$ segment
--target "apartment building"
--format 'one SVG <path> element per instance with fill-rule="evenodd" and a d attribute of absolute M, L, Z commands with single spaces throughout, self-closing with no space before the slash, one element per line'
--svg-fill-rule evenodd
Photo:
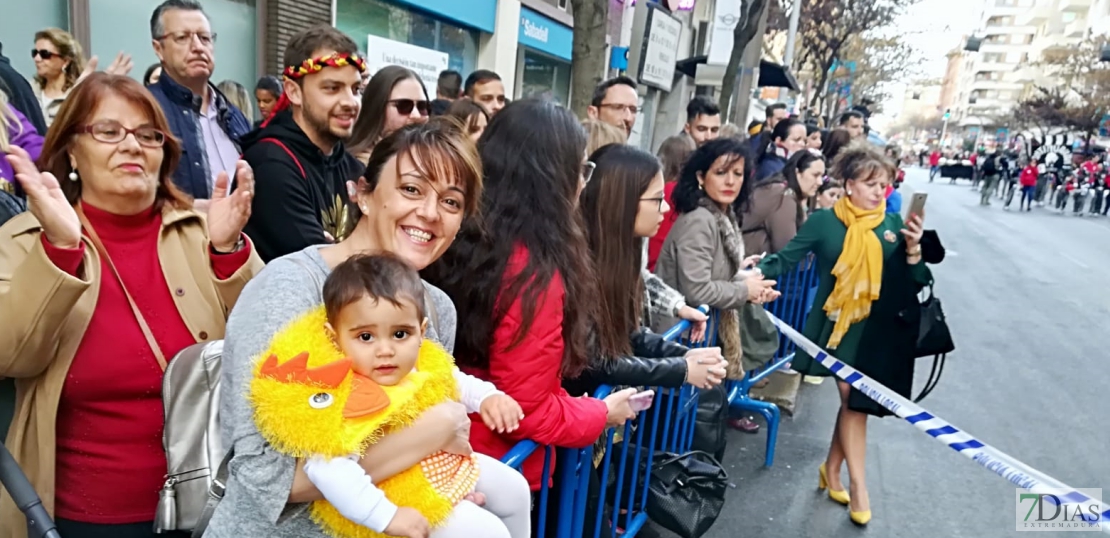
<path fill-rule="evenodd" d="M 1018 79 L 1026 85 L 1023 97 L 1028 97 L 1037 92 L 1037 87 L 1050 87 L 1053 83 L 1053 76 L 1035 63 L 1049 51 L 1066 49 L 1076 46 L 1086 37 L 1091 29 L 1090 22 L 1096 22 L 1089 16 L 1096 2 L 1092 0 L 1037 0 L 1036 5 L 1023 14 L 1021 18 L 1037 28 L 1030 49 L 1030 63 L 1019 70 Z"/>
<path fill-rule="evenodd" d="M 1000 116 L 1005 115 L 1022 97 L 1026 85 L 1019 73 L 1022 66 L 1028 64 L 1037 26 L 1026 16 L 1041 0 L 990 0 L 983 9 L 981 29 L 977 36 L 982 40 L 978 52 L 962 52 L 963 65 L 960 70 L 960 80 L 953 110 L 954 118 L 959 126 L 988 126 L 994 124 Z"/>

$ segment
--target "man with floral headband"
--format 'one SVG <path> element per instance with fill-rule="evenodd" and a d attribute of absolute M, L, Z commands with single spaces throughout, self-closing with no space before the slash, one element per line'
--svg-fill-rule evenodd
<path fill-rule="evenodd" d="M 251 237 L 261 257 L 266 261 L 318 244 L 341 240 L 349 233 L 358 215 L 347 193 L 346 182 L 362 174 L 363 165 L 346 151 L 343 142 L 349 137 L 360 110 L 361 75 L 366 70 L 364 61 L 357 53 L 357 45 L 348 37 L 331 26 L 317 25 L 300 32 L 291 39 L 284 53 L 284 93 L 271 115 L 243 141 L 244 158 L 255 170 L 256 188 L 251 217 L 244 231 Z"/>

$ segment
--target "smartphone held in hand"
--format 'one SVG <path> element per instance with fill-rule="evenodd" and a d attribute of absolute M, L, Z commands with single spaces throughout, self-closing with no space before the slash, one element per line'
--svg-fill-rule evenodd
<path fill-rule="evenodd" d="M 638 413 L 646 410 L 650 408 L 653 402 L 654 394 L 654 390 L 647 390 L 638 393 L 630 397 L 628 401 L 632 410 Z"/>

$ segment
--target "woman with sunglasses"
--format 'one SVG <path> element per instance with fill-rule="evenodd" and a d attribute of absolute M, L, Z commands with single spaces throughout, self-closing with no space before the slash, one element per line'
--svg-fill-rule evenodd
<path fill-rule="evenodd" d="M 86 63 L 81 46 L 74 36 L 64 30 L 56 28 L 47 28 L 36 33 L 34 47 L 31 52 L 36 68 L 36 72 L 32 86 L 41 106 L 47 127 L 51 125 L 64 101 L 75 86 L 96 69 L 98 59 L 94 56 Z M 112 74 L 127 75 L 132 67 L 130 56 L 120 53 L 115 60 L 105 71 Z"/>
<path fill-rule="evenodd" d="M 161 383 L 166 361 L 188 345 L 223 338 L 226 317 L 244 286 L 263 266 L 242 230 L 249 216 L 254 183 L 251 168 L 240 161 L 235 192 L 230 192 L 227 174 L 219 175 L 207 219 L 191 209 L 191 202 L 173 186 L 171 175 L 181 157 L 180 143 L 172 137 L 160 107 L 140 83 L 127 77 L 97 73 L 78 85 L 63 105 L 44 143 L 40 172 L 20 148 L 7 157 L 28 198 L 29 211 L 6 224 L 0 237 L 0 318 L 0 376 L 16 378 L 18 401 L 6 442 L 65 536 L 152 537 L 152 522 L 167 466 L 161 444 L 163 425 Z M 0 521 L 16 521 L 21 517 L 9 496 L 0 497 Z M 0 537 L 25 537 L 25 526 L 2 525 Z"/>
<path fill-rule="evenodd" d="M 35 64 L 36 72 L 33 82 L 33 88 L 41 106 L 47 126 L 51 125 L 61 106 L 71 90 L 79 80 L 85 67 L 85 60 L 81 46 L 69 32 L 56 28 L 47 28 L 36 33 L 34 45 L 31 54 Z"/>
<path fill-rule="evenodd" d="M 349 151 L 365 164 L 368 160 L 373 146 L 386 136 L 407 125 L 428 122 L 430 102 L 427 92 L 420 78 L 412 71 L 401 66 L 391 65 L 380 70 L 372 76 L 363 93 L 361 109 L 349 142 Z"/>

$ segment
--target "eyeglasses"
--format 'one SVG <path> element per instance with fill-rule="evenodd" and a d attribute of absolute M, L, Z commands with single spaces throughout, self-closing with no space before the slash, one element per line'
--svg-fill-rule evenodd
<path fill-rule="evenodd" d="M 582 166 L 581 175 L 583 179 L 583 184 L 588 183 L 591 179 L 595 169 L 596 169 L 596 164 L 591 161 L 586 161 Z"/>
<path fill-rule="evenodd" d="M 658 206 L 658 210 L 662 212 L 666 197 L 658 197 L 656 198 L 643 198 L 639 200 L 644 201 L 655 202 Z"/>
<path fill-rule="evenodd" d="M 60 57 L 63 55 L 48 50 L 42 49 L 31 49 L 31 58 L 39 57 L 43 60 L 49 60 L 56 56 Z"/>
<path fill-rule="evenodd" d="M 389 100 L 389 104 L 395 108 L 399 114 L 407 116 L 411 114 L 414 108 L 418 111 L 421 116 L 429 116 L 429 102 L 425 100 L 401 99 Z"/>
<path fill-rule="evenodd" d="M 638 105 L 624 105 L 609 103 L 604 103 L 598 106 L 604 108 L 608 108 L 619 111 L 626 111 L 635 116 L 638 112 Z"/>
<path fill-rule="evenodd" d="M 171 39 L 176 45 L 183 46 L 190 44 L 195 37 L 199 39 L 202 45 L 208 47 L 213 45 L 216 41 L 217 37 L 217 33 L 195 32 L 179 32 L 175 33 L 168 33 L 158 37 L 158 40 Z"/>
<path fill-rule="evenodd" d="M 75 131 L 80 134 L 89 134 L 97 141 L 109 144 L 117 144 L 125 140 L 128 134 L 133 135 L 138 143 L 142 146 L 150 148 L 159 148 L 163 146 L 166 138 L 165 133 L 151 126 L 142 126 L 135 129 L 129 129 L 112 120 L 105 120 L 88 125 L 77 127 Z"/>

